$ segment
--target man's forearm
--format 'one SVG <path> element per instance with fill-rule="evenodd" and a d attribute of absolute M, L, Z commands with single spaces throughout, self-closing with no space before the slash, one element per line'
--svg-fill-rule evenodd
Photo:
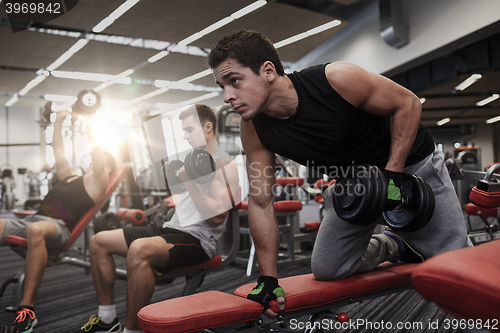
<path fill-rule="evenodd" d="M 391 142 L 389 158 L 386 167 L 386 169 L 397 172 L 402 172 L 408 155 L 413 145 L 417 132 L 420 119 L 421 109 L 421 103 L 416 97 L 412 105 L 406 108 L 398 110 L 393 114 L 391 125 Z"/>
<path fill-rule="evenodd" d="M 249 208 L 249 224 L 256 251 L 260 269 L 260 275 L 277 277 L 277 262 L 280 238 L 278 225 L 274 210 L 270 212 L 266 212 L 257 208 Z"/>

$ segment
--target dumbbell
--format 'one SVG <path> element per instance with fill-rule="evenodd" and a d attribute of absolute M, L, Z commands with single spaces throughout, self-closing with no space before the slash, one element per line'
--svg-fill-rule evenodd
<path fill-rule="evenodd" d="M 116 216 L 116 215 L 111 212 L 106 212 L 94 220 L 93 225 L 94 233 L 96 234 L 101 231 L 110 230 L 112 230 L 120 228 L 120 223 Z"/>
<path fill-rule="evenodd" d="M 130 222 L 134 224 L 141 224 L 143 223 L 145 219 L 145 214 L 143 210 L 137 209 L 119 208 L 116 213 L 116 218 L 117 216 L 118 220 L 123 221 Z"/>
<path fill-rule="evenodd" d="M 86 89 L 81 91 L 77 96 L 77 101 L 73 104 L 72 108 L 72 112 L 83 115 L 87 117 L 91 117 L 101 106 L 101 98 L 99 94 L 93 90 Z"/>
<path fill-rule="evenodd" d="M 174 194 L 178 194 L 186 191 L 185 185 L 180 178 L 178 172 L 184 166 L 186 173 L 190 179 L 199 184 L 206 184 L 212 181 L 215 176 L 215 163 L 211 155 L 206 150 L 199 148 L 195 148 L 186 155 L 184 162 L 177 160 L 172 160 L 164 164 L 163 169 L 164 174 L 166 177 L 170 191 Z"/>
<path fill-rule="evenodd" d="M 382 214 L 385 224 L 395 230 L 411 232 L 419 230 L 425 226 L 432 216 L 435 205 L 434 195 L 429 185 L 419 176 L 403 173 L 403 178 L 401 186 L 401 202 L 394 210 L 384 211 L 387 198 L 387 181 L 381 170 L 377 166 L 359 165 L 354 167 L 353 172 L 349 172 L 347 176 L 339 178 L 333 188 L 333 205 L 340 218 L 353 225 L 364 226 L 372 224 Z"/>

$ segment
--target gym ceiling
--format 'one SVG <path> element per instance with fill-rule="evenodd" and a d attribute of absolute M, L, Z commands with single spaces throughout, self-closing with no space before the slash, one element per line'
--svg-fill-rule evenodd
<path fill-rule="evenodd" d="M 241 17 L 233 16 L 232 21 L 210 33 L 185 44 L 185 39 L 221 20 L 226 19 L 246 6 L 254 4 L 256 0 L 141 0 L 99 33 L 95 33 L 91 30 L 123 4 L 125 0 L 80 0 L 76 6 L 65 14 L 31 30 L 13 33 L 4 9 L 5 0 L 0 5 L 0 105 L 7 105 L 44 108 L 46 95 L 53 95 L 62 100 L 55 105 L 72 105 L 68 101 L 84 89 L 96 89 L 109 106 L 152 114 L 181 106 L 185 102 L 199 102 L 214 107 L 223 105 L 223 98 L 211 75 L 206 72 L 206 55 L 212 45 L 224 35 L 241 28 L 258 30 L 276 43 L 340 18 L 341 23 L 337 26 L 277 49 L 285 65 L 294 63 L 353 22 L 351 18 L 369 2 L 377 0 L 271 0 L 265 5 Z M 498 34 L 471 45 L 466 45 L 451 54 L 434 54 L 383 74 L 408 87 L 426 100 L 423 105 L 422 124 L 435 127 L 437 121 L 449 117 L 454 119 L 454 124 L 484 124 L 487 119 L 500 115 L 500 99 L 481 107 L 475 106 L 479 100 L 500 93 L 500 38 Z M 89 41 L 74 53 L 64 63 L 53 64 L 86 34 Z M 482 75 L 481 79 L 463 92 L 454 91 L 455 87 L 476 71 Z M 97 81 L 70 79 L 68 72 L 105 74 L 110 76 L 94 76 Z M 165 50 L 169 50 L 169 54 L 153 62 L 147 60 Z M 30 22 L 15 21 L 16 26 L 23 30 Z M 116 80 L 130 83 L 104 83 L 112 76 Z"/>

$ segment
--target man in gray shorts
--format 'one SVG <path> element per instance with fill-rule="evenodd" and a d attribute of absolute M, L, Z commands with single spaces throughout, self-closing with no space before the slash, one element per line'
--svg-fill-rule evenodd
<path fill-rule="evenodd" d="M 240 30 L 224 37 L 212 47 L 208 60 L 216 82 L 224 91 L 224 99 L 241 117 L 240 133 L 246 159 L 250 186 L 248 210 L 249 223 L 260 267 L 258 286 L 247 297 L 262 304 L 268 315 L 277 316 L 269 307 L 269 301 L 275 299 L 280 310 L 285 310 L 285 294 L 277 281 L 277 261 L 279 246 L 279 230 L 275 210 L 272 204 L 275 179 L 275 153 L 288 158 L 300 164 L 332 173 L 340 168 L 341 173 L 354 164 L 378 165 L 389 183 L 386 210 L 396 208 L 401 196 L 401 180 L 405 171 L 420 176 L 429 183 L 435 196 L 436 207 L 432 218 L 424 228 L 415 232 L 391 232 L 375 235 L 376 222 L 364 227 L 352 226 L 339 218 L 331 203 L 333 187 L 325 192 L 325 214 L 312 252 L 311 269 L 317 280 L 339 279 L 358 272 L 371 270 L 385 260 L 411 262 L 418 262 L 443 252 L 469 246 L 466 225 L 459 202 L 443 162 L 443 154 L 436 149 L 433 139 L 420 123 L 421 103 L 415 94 L 385 77 L 365 70 L 356 65 L 341 61 L 317 65 L 289 74 L 285 73 L 278 53 L 270 40 L 256 31 Z"/>
<path fill-rule="evenodd" d="M 52 145 L 54 152 L 58 183 L 48 192 L 35 215 L 29 216 L 23 219 L 0 219 L 0 246 L 6 245 L 5 237 L 9 235 L 21 236 L 27 239 L 27 253 L 25 263 L 25 282 L 24 293 L 17 312 L 17 316 L 10 329 L 17 328 L 19 332 L 31 332 L 37 321 L 33 307 L 38 288 L 44 273 L 48 257 L 48 249 L 55 249 L 62 248 L 69 239 L 71 231 L 79 219 L 90 209 L 103 199 L 108 185 L 109 177 L 116 167 L 116 160 L 112 155 L 103 151 L 99 145 L 91 144 L 92 167 L 81 177 L 76 175 L 65 157 L 62 134 L 62 123 L 70 113 L 65 110 L 58 112 L 54 126 L 54 135 Z M 92 144 L 95 138 L 93 127 L 88 122 L 87 127 L 87 134 Z"/>
<path fill-rule="evenodd" d="M 91 270 L 99 304 L 97 315 L 93 315 L 85 325 L 70 332 L 122 332 L 114 301 L 115 263 L 113 258 L 114 254 L 127 257 L 127 286 L 126 327 L 123 333 L 140 332 L 137 317 L 138 311 L 149 303 L 154 291 L 155 274 L 161 274 L 173 269 L 199 264 L 208 260 L 215 254 L 216 244 L 224 229 L 226 215 L 232 206 L 228 200 L 230 196 L 238 191 L 239 178 L 236 166 L 228 154 L 220 150 L 215 136 L 217 123 L 215 114 L 207 105 L 195 105 L 179 114 L 185 138 L 193 148 L 197 147 L 207 150 L 215 161 L 216 171 L 213 181 L 205 184 L 198 184 L 190 180 L 183 166 L 179 171 L 179 176 L 188 190 L 179 195 L 173 217 L 161 227 L 133 227 L 99 232 L 91 238 L 90 247 Z"/>

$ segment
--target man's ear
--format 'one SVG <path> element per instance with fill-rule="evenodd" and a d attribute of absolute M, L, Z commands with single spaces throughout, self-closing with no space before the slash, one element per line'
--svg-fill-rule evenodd
<path fill-rule="evenodd" d="M 261 67 L 261 74 L 270 82 L 274 81 L 274 80 L 276 76 L 276 70 L 274 64 L 270 61 L 266 61 Z"/>
<path fill-rule="evenodd" d="M 205 133 L 206 133 L 209 134 L 207 133 L 213 132 L 213 126 L 212 122 L 208 121 L 203 125 L 205 126 L 203 126 Z"/>

